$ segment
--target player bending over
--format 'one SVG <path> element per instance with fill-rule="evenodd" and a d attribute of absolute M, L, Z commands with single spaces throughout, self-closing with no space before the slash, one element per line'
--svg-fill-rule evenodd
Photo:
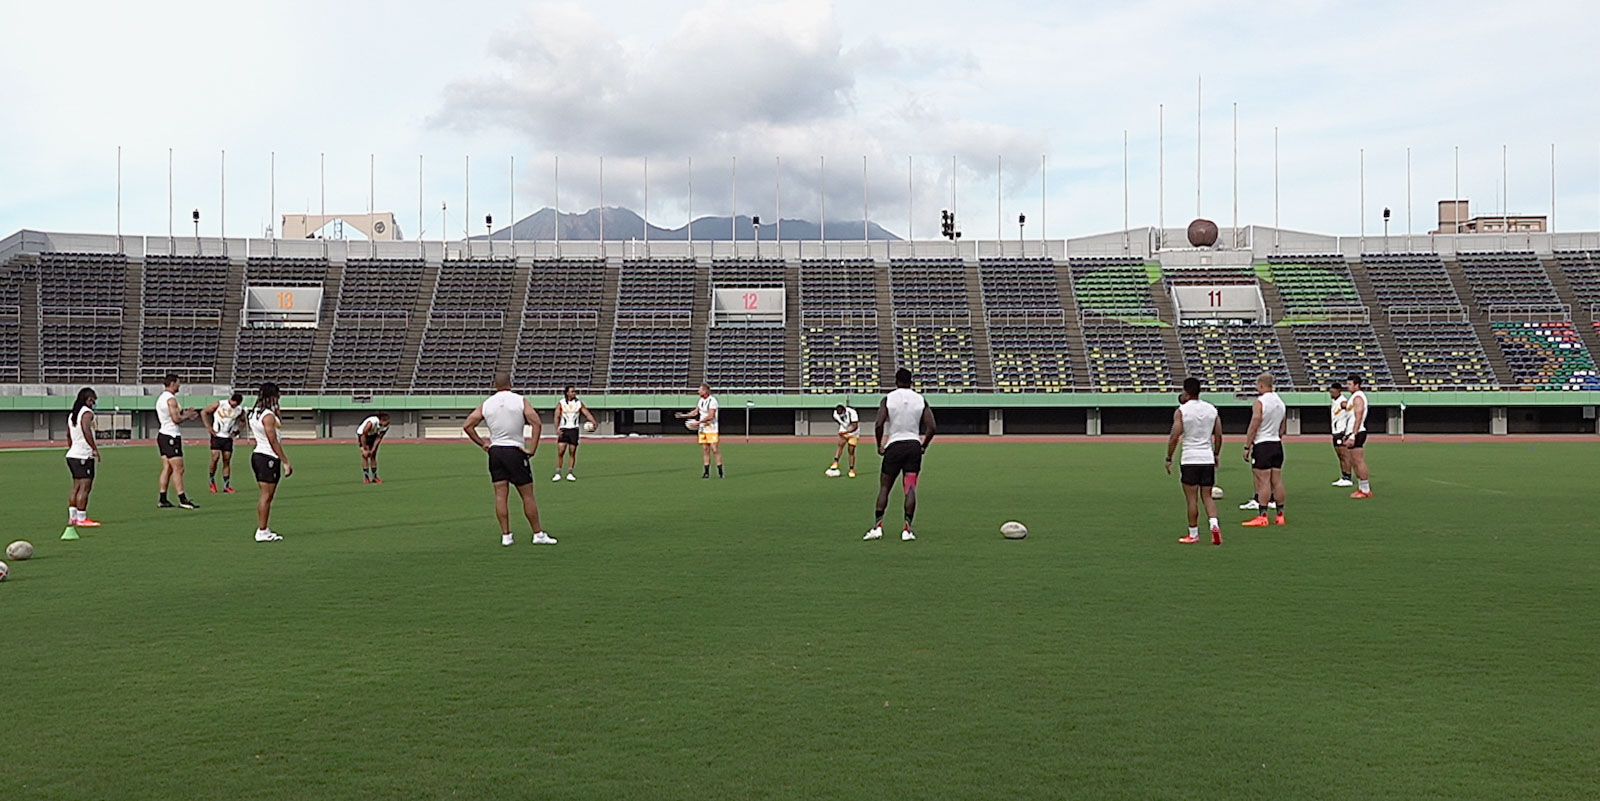
<path fill-rule="evenodd" d="M 563 462 L 570 452 L 570 460 L 567 464 L 567 480 L 576 481 L 575 471 L 578 448 L 580 441 L 580 417 L 586 418 L 590 431 L 597 427 L 597 421 L 592 413 L 578 397 L 574 386 L 569 385 L 564 388 L 564 393 L 555 410 L 555 417 L 558 427 L 556 472 L 551 481 L 561 481 Z"/>
<path fill-rule="evenodd" d="M 1286 407 L 1282 399 L 1274 390 L 1274 377 L 1269 373 L 1262 373 L 1255 382 L 1259 395 L 1253 403 L 1251 422 L 1247 431 L 1244 457 L 1251 465 L 1257 498 L 1266 498 L 1268 502 L 1258 515 L 1242 525 L 1250 527 L 1267 526 L 1275 513 L 1277 525 L 1285 525 L 1286 499 L 1282 478 L 1284 455 L 1282 438 L 1286 432 Z"/>
<path fill-rule="evenodd" d="M 698 433 L 697 440 L 702 447 L 703 459 L 703 479 L 709 479 L 710 463 L 714 455 L 719 479 L 725 477 L 719 442 L 718 400 L 712 396 L 709 384 L 702 383 L 698 389 L 699 397 L 695 410 L 674 414 L 678 419 L 695 419 L 694 427 Z"/>
<path fill-rule="evenodd" d="M 1184 380 L 1180 408 L 1175 411 L 1173 424 L 1167 444 L 1166 471 L 1171 475 L 1174 450 L 1182 443 L 1180 476 L 1187 507 L 1188 535 L 1180 539 L 1180 543 L 1199 543 L 1198 528 L 1199 505 L 1203 502 L 1208 516 L 1213 545 L 1222 545 L 1221 532 L 1212 490 L 1215 484 L 1215 469 L 1223 441 L 1221 422 L 1215 407 L 1200 399 L 1202 386 L 1197 378 L 1189 377 Z"/>
<path fill-rule="evenodd" d="M 72 479 L 72 486 L 69 496 L 69 527 L 98 527 L 102 524 L 87 517 L 87 507 L 95 476 L 95 471 L 100 454 L 94 432 L 94 408 L 98 395 L 92 388 L 84 387 L 78 393 L 68 419 L 69 449 L 66 454 L 66 460 Z"/>
<path fill-rule="evenodd" d="M 368 417 L 359 424 L 356 432 L 357 444 L 361 451 L 364 483 L 373 484 L 383 483 L 379 475 L 377 454 L 379 447 L 389 429 L 390 415 L 385 411 Z"/>
<path fill-rule="evenodd" d="M 239 426 L 245 415 L 241 409 L 243 398 L 242 394 L 235 392 L 228 399 L 215 401 L 201 410 L 201 419 L 210 432 L 210 455 L 208 467 L 210 493 L 218 493 L 216 477 L 219 460 L 222 466 L 223 484 L 222 493 L 235 493 L 231 485 L 231 460 Z"/>
<path fill-rule="evenodd" d="M 864 535 L 864 541 L 882 538 L 882 522 L 896 476 L 903 474 L 904 526 L 901 536 L 902 541 L 916 540 L 912 528 L 916 505 L 916 491 L 922 458 L 937 433 L 934 415 L 923 397 L 911 389 L 912 373 L 907 368 L 899 368 L 895 376 L 896 389 L 887 395 L 880 404 L 875 423 L 875 438 L 878 452 L 882 459 L 880 475 L 880 491 L 876 499 L 874 527 Z M 885 442 L 886 428 L 889 436 Z"/>
<path fill-rule="evenodd" d="M 195 419 L 199 416 L 195 409 L 181 409 L 176 393 L 180 388 L 179 377 L 174 373 L 167 373 L 164 378 L 164 390 L 157 399 L 156 409 L 159 426 L 157 438 L 158 450 L 161 457 L 161 467 L 158 479 L 159 496 L 157 508 L 174 508 L 168 497 L 169 481 L 176 489 L 179 496 L 178 506 L 185 509 L 199 508 L 186 495 L 184 481 L 184 465 L 181 423 Z"/>
<path fill-rule="evenodd" d="M 839 460 L 848 447 L 848 476 L 852 478 L 856 477 L 856 452 L 859 440 L 859 415 L 854 409 L 844 404 L 840 404 L 835 407 L 833 417 L 839 426 L 838 433 L 839 440 L 831 466 L 825 473 L 828 477 L 836 477 L 840 475 Z"/>
<path fill-rule="evenodd" d="M 255 542 L 281 542 L 282 537 L 270 529 L 269 520 L 277 487 L 282 478 L 293 474 L 293 470 L 281 442 L 281 421 L 279 415 L 280 389 L 274 382 L 266 382 L 260 386 L 255 404 L 249 415 L 249 423 L 255 444 L 251 462 L 260 492 L 258 500 L 258 527 L 255 533 Z"/>
<path fill-rule="evenodd" d="M 510 390 L 511 378 L 509 373 L 499 371 L 493 379 L 496 392 L 471 412 L 463 427 L 469 438 L 488 455 L 488 468 L 495 496 L 495 511 L 502 533 L 502 546 L 515 544 L 510 525 L 508 504 L 510 487 L 515 486 L 522 501 L 524 513 L 533 531 L 532 542 L 536 544 L 557 544 L 556 540 L 543 531 L 534 492 L 530 460 L 537 447 L 542 426 L 538 414 L 526 399 Z M 525 450 L 524 424 L 531 427 L 533 450 Z M 476 430 L 481 423 L 487 426 L 491 437 L 486 441 Z"/>
<path fill-rule="evenodd" d="M 1367 396 L 1363 390 L 1361 375 L 1351 375 L 1348 379 L 1348 385 L 1351 392 L 1351 401 L 1350 410 L 1352 417 L 1350 429 L 1351 433 L 1344 441 L 1344 447 L 1348 455 L 1350 468 L 1358 482 L 1358 488 L 1349 496 L 1354 499 L 1367 499 L 1372 497 L 1364 448 L 1367 437 L 1367 418 L 1369 410 Z"/>
<path fill-rule="evenodd" d="M 1331 484 L 1336 487 L 1349 487 L 1354 485 L 1349 459 L 1349 453 L 1344 447 L 1345 439 L 1349 436 L 1353 417 L 1349 399 L 1343 397 L 1344 386 L 1342 382 L 1334 381 L 1329 386 L 1330 400 L 1330 417 L 1333 447 L 1338 460 L 1340 471 L 1340 478 Z"/>

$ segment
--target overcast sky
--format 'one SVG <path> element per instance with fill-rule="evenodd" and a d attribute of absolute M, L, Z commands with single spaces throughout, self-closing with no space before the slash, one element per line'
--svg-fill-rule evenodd
<path fill-rule="evenodd" d="M 1411 147 L 1411 228 L 1422 233 L 1435 223 L 1435 201 L 1453 194 L 1453 148 L 1460 146 L 1460 190 L 1481 213 L 1500 210 L 1502 144 L 1508 148 L 1510 211 L 1549 213 L 1552 143 L 1556 148 L 1557 230 L 1600 230 L 1600 4 L 1590 0 L 1489 2 L 959 2 L 653 1 L 387 3 L 6 3 L 0 19 L 0 237 L 19 229 L 111 232 L 115 224 L 116 147 L 122 146 L 122 231 L 163 235 L 168 228 L 167 149 L 172 148 L 176 231 L 190 232 L 189 210 L 200 208 L 204 235 L 219 232 L 222 153 L 226 149 L 226 233 L 258 236 L 271 219 L 269 152 L 276 151 L 276 212 L 319 210 L 318 154 L 326 154 L 326 209 L 365 212 L 372 158 L 377 209 L 395 211 L 407 238 L 417 235 L 420 154 L 424 237 L 440 236 L 440 203 L 448 203 L 449 236 L 462 235 L 469 155 L 473 234 L 488 212 L 503 226 L 514 202 L 518 217 L 555 202 L 555 157 L 564 211 L 597 205 L 603 155 L 605 203 L 644 210 L 644 160 L 649 159 L 649 218 L 670 227 L 686 221 L 692 175 L 694 216 L 733 212 L 732 158 L 738 156 L 738 213 L 770 215 L 781 199 L 783 216 L 815 218 L 824 188 L 829 219 L 860 219 L 864 181 L 871 216 L 895 233 L 929 237 L 950 197 L 953 157 L 957 207 L 967 238 L 1016 237 L 1016 214 L 1027 213 L 1032 238 L 1043 206 L 1051 239 L 1123 227 L 1123 135 L 1128 134 L 1131 224 L 1158 222 L 1158 105 L 1165 104 L 1165 222 L 1183 226 L 1196 208 L 1196 77 L 1204 75 L 1202 213 L 1226 226 L 1232 219 L 1232 106 L 1238 102 L 1240 222 L 1273 224 L 1273 127 L 1281 132 L 1281 221 L 1284 227 L 1347 235 L 1359 230 L 1358 151 L 1366 149 L 1366 231 L 1381 231 L 1381 208 L 1394 207 L 1394 232 L 1406 230 L 1406 147 Z"/>

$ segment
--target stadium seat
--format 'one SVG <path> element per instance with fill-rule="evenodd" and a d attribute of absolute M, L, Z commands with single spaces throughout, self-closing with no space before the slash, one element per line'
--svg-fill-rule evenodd
<path fill-rule="evenodd" d="M 1158 314 L 1150 295 L 1153 268 L 1140 259 L 1118 258 L 1069 259 L 1069 267 L 1074 297 L 1079 308 L 1106 316 L 1125 319 L 1155 319 Z"/>
<path fill-rule="evenodd" d="M 1422 390 L 1499 390 L 1499 385 L 1472 325 L 1465 322 L 1390 322 L 1406 375 L 1405 386 Z"/>
<path fill-rule="evenodd" d="M 1263 372 L 1272 373 L 1279 387 L 1288 388 L 1292 384 L 1276 329 L 1272 326 L 1250 323 L 1220 325 L 1207 323 L 1199 325 L 1184 325 L 1178 328 L 1189 376 L 1199 377 L 1206 387 L 1219 391 L 1241 392 L 1253 389 L 1257 378 Z"/>
<path fill-rule="evenodd" d="M 1562 305 L 1542 264 L 1532 251 L 1512 253 L 1458 253 L 1457 258 L 1479 307 L 1490 310 L 1514 308 L 1521 309 L 1561 309 Z"/>
<path fill-rule="evenodd" d="M 1366 309 L 1358 295 L 1348 264 L 1342 255 L 1318 255 L 1314 256 L 1271 256 L 1262 268 L 1277 290 L 1282 300 L 1284 316 L 1356 312 Z"/>
<path fill-rule="evenodd" d="M 1297 323 L 1287 327 L 1302 357 L 1311 389 L 1323 389 L 1335 381 L 1343 382 L 1349 375 L 1357 374 L 1365 377 L 1365 386 L 1377 390 L 1395 389 L 1394 377 L 1371 325 L 1358 323 Z"/>
<path fill-rule="evenodd" d="M 1491 327 L 1519 386 L 1542 390 L 1562 390 L 1591 391 L 1600 390 L 1600 377 L 1591 354 L 1585 346 L 1574 324 L 1570 321 L 1516 322 L 1492 322 Z"/>
<path fill-rule="evenodd" d="M 1169 392 L 1174 387 L 1168 362 L 1168 357 L 1160 328 L 1154 325 L 1140 325 L 1108 322 L 1086 323 L 1083 329 L 1091 390 L 1103 392 Z"/>

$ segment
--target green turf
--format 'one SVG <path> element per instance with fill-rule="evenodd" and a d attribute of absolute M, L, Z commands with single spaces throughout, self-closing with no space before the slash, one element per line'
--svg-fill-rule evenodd
<path fill-rule="evenodd" d="M 284 483 L 275 524 L 286 542 L 252 543 L 254 488 L 230 497 L 199 493 L 200 511 L 154 510 L 154 448 L 107 448 L 91 512 L 108 524 L 75 543 L 58 542 L 67 477 L 59 452 L 0 454 L 6 539 L 28 536 L 39 548 L 1 587 L 5 702 L 0 734 L 0 775 L 7 798 L 592 798 L 1591 799 L 1600 785 L 1600 646 L 1593 444 L 1381 444 L 1371 448 L 1378 498 L 1357 504 L 1332 487 L 1327 447 L 1290 445 L 1291 527 L 1260 532 L 1238 528 L 1248 475 L 1230 443 L 1224 469 L 1226 547 L 1183 546 L 1180 490 L 1161 470 L 1160 445 L 937 443 L 928 458 L 916 543 L 864 542 L 876 478 L 824 479 L 828 446 L 728 444 L 729 479 L 701 482 L 693 444 L 588 445 L 578 484 L 549 484 L 549 446 L 540 452 L 537 488 L 558 547 L 499 547 L 480 455 L 467 445 L 385 447 L 385 486 L 361 486 L 354 447 L 290 445 L 299 473 Z M 1002 541 L 995 529 L 1012 517 L 1033 527 L 1028 541 Z"/>

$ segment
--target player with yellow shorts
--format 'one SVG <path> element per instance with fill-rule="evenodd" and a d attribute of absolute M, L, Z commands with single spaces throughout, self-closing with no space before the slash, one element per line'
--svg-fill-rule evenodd
<path fill-rule="evenodd" d="M 697 441 L 702 446 L 703 462 L 703 479 L 709 479 L 711 461 L 714 455 L 719 479 L 725 477 L 719 442 L 719 429 L 718 402 L 711 394 L 709 385 L 702 383 L 698 389 L 699 398 L 695 410 L 675 414 L 678 419 L 686 419 L 688 427 L 697 431 Z"/>
<path fill-rule="evenodd" d="M 835 407 L 833 417 L 839 426 L 838 434 L 839 440 L 831 466 L 824 473 L 829 477 L 840 476 L 839 460 L 848 447 L 849 463 L 848 477 L 852 478 L 856 477 L 856 451 L 859 441 L 859 415 L 854 409 L 844 404 L 840 404 Z"/>

